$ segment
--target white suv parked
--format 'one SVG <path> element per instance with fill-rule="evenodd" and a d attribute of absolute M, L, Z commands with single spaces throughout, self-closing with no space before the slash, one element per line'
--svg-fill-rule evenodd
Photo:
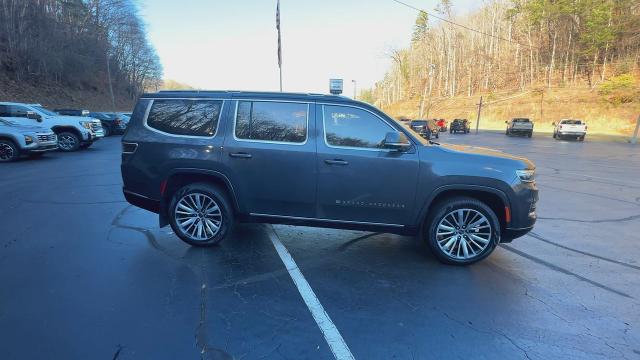
<path fill-rule="evenodd" d="M 31 104 L 8 102 L 0 102 L 0 118 L 6 118 L 16 123 L 23 125 L 37 125 L 49 128 L 57 135 L 60 150 L 67 152 L 89 147 L 94 142 L 104 136 L 102 126 L 99 120 L 84 117 L 68 116 L 63 116 L 58 114 L 43 107 L 39 104 Z"/>

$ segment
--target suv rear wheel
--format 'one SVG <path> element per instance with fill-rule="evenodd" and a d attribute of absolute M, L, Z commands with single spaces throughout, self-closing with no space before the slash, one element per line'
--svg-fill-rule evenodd
<path fill-rule="evenodd" d="M 233 212 L 226 197 L 225 193 L 216 187 L 205 183 L 196 183 L 187 185 L 176 191 L 171 200 L 169 208 L 169 221 L 173 230 L 180 239 L 193 246 L 208 247 L 215 245 L 222 241 L 228 234 L 234 221 Z"/>
<path fill-rule="evenodd" d="M 457 265 L 468 265 L 486 258 L 495 248 L 499 242 L 500 236 L 500 224 L 496 215 L 486 204 L 472 198 L 461 197 L 443 201 L 438 204 L 427 221 L 425 239 L 431 250 L 440 262 Z"/>

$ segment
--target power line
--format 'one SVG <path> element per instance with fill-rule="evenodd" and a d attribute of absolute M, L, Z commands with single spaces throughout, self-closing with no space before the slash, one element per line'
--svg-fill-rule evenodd
<path fill-rule="evenodd" d="M 454 22 L 431 13 L 399 0 L 391 0 L 404 6 L 412 9 L 416 11 L 424 13 L 428 15 L 437 19 L 445 22 L 465 29 L 480 34 L 498 39 L 504 41 L 526 47 L 539 49 L 539 47 L 521 43 L 502 37 L 487 33 L 483 31 L 479 30 Z"/>

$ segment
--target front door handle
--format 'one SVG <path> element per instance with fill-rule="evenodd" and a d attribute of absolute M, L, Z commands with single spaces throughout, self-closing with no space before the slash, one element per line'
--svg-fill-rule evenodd
<path fill-rule="evenodd" d="M 324 160 L 324 162 L 329 165 L 340 165 L 345 166 L 343 165 L 348 165 L 348 162 L 340 159 L 328 159 Z"/>
<path fill-rule="evenodd" d="M 252 155 L 248 153 L 240 152 L 236 153 L 229 153 L 229 155 L 230 157 L 241 158 L 249 159 L 252 158 Z"/>

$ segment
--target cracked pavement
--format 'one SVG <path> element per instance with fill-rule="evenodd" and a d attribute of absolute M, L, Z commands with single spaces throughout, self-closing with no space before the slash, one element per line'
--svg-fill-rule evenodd
<path fill-rule="evenodd" d="M 277 225 L 273 227 L 357 359 L 483 358 L 488 359 L 640 359 L 640 147 L 620 143 L 559 141 L 536 133 L 532 139 L 486 133 L 477 136 L 442 134 L 440 141 L 489 147 L 528 157 L 538 165 L 539 221 L 532 233 L 498 249 L 488 259 L 474 266 L 463 268 L 440 265 L 417 239 L 386 234 Z M 193 249 L 178 240 L 169 228 L 158 229 L 155 215 L 128 205 L 121 194 L 119 136 L 101 140 L 86 152 L 48 154 L 43 158 L 1 165 L 0 174 L 0 358 L 13 359 L 63 358 L 162 359 L 329 359 L 334 356 L 267 236 L 269 229 L 261 224 L 237 225 L 232 237 L 213 249 Z"/>

